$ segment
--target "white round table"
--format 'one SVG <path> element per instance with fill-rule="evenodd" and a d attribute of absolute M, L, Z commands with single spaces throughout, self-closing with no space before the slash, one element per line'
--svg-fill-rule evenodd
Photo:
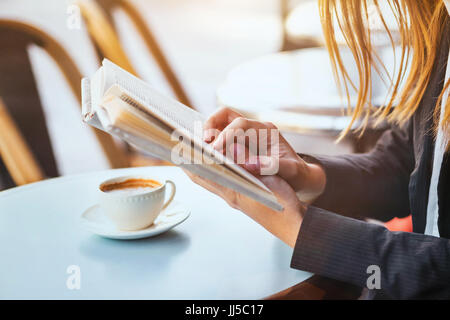
<path fill-rule="evenodd" d="M 0 299 L 259 299 L 294 285 L 308 278 L 311 274 L 289 268 L 292 250 L 242 213 L 231 208 L 221 199 L 191 182 L 178 167 L 147 167 L 104 171 L 52 179 L 0 192 Z M 103 179 L 132 173 L 149 174 L 160 180 L 169 179 L 177 184 L 176 200 L 191 208 L 191 215 L 185 222 L 168 232 L 157 237 L 139 240 L 125 241 L 106 239 L 90 233 L 80 226 L 80 215 L 97 201 L 97 186 Z M 80 271 L 80 289 L 69 289 L 66 283 L 71 274 L 67 274 L 67 268 L 73 265 L 78 266 Z"/>

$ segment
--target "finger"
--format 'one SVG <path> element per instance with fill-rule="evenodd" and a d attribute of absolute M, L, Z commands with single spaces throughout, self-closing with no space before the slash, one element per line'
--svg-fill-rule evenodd
<path fill-rule="evenodd" d="M 246 145 L 250 149 L 256 149 L 254 153 L 256 154 L 257 147 L 260 130 L 268 130 L 272 129 L 264 123 L 257 121 L 248 119 L 241 117 L 237 117 L 229 124 L 223 129 L 213 143 L 213 147 L 217 150 L 222 152 L 227 149 L 227 145 L 233 144 L 239 138 L 244 138 L 244 140 L 239 143 Z M 267 132 L 267 136 L 269 136 L 269 132 Z"/>
<path fill-rule="evenodd" d="M 279 158 L 275 156 L 251 156 L 246 159 L 244 166 L 248 171 L 254 174 L 263 175 L 274 175 L 276 174 L 282 178 L 288 181 L 294 180 L 299 174 L 300 169 L 299 166 L 299 162 L 293 159 L 289 159 Z"/>
<path fill-rule="evenodd" d="M 277 175 L 281 178 L 287 181 L 291 187 L 295 190 L 299 190 L 303 185 L 302 179 L 299 179 L 302 168 L 298 167 L 303 164 L 293 159 L 286 159 L 270 156 L 250 156 L 246 161 L 243 167 L 252 174 L 256 176 L 262 176 Z"/>
<path fill-rule="evenodd" d="M 279 159 L 278 170 L 277 175 L 287 181 L 295 190 L 299 190 L 302 186 L 304 182 L 300 177 L 302 177 L 301 172 L 305 170 L 305 168 L 300 167 L 305 163 L 301 161 L 297 161 L 294 159 Z"/>
<path fill-rule="evenodd" d="M 229 108 L 221 108 L 210 116 L 204 124 L 203 129 L 204 130 L 203 137 L 204 141 L 211 142 L 228 124 L 232 122 L 235 118 L 242 117 L 242 115 L 235 111 Z"/>
<path fill-rule="evenodd" d="M 237 143 L 233 143 L 230 148 L 233 153 L 233 161 L 251 173 L 256 176 L 265 175 L 274 175 L 278 173 L 279 166 L 278 162 L 279 162 L 278 158 L 274 156 L 259 156 L 254 153 L 246 147 L 241 144 Z"/>
<path fill-rule="evenodd" d="M 230 145 L 229 150 L 233 160 L 235 163 L 245 168 L 246 164 L 249 162 L 249 158 L 254 156 L 248 149 L 246 146 L 239 143 L 234 143 Z"/>
<path fill-rule="evenodd" d="M 279 167 L 277 161 L 279 161 L 275 157 L 265 156 L 250 156 L 246 161 L 244 165 L 245 169 L 255 175 L 269 175 L 268 172 L 271 172 L 270 176 L 271 175 L 277 174 Z"/>
<path fill-rule="evenodd" d="M 234 162 L 256 176 L 259 176 L 261 171 L 262 166 L 260 162 L 260 157 L 250 152 L 247 147 L 239 143 L 234 143 L 229 147 L 231 155 L 232 153 L 232 158 Z"/>
<path fill-rule="evenodd" d="M 292 208 L 292 207 L 300 205 L 300 203 L 295 192 L 289 184 L 283 179 L 278 176 L 260 176 L 259 178 L 273 193 L 279 202 L 284 208 L 288 207 Z"/>

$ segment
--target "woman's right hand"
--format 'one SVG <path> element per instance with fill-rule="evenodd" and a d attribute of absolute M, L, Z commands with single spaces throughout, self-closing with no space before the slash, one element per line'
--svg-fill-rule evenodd
<path fill-rule="evenodd" d="M 244 118 L 242 115 L 229 108 L 222 108 L 209 117 L 204 126 L 204 141 L 211 144 L 216 150 L 226 153 L 227 146 L 234 148 L 234 154 L 247 154 L 245 161 L 237 163 L 255 175 L 265 175 L 264 170 L 271 166 L 276 161 L 277 166 L 276 171 L 269 174 L 276 174 L 287 182 L 299 195 L 301 200 L 310 203 L 322 193 L 325 186 L 326 180 L 325 172 L 319 165 L 306 162 L 297 154 L 272 123 L 261 122 Z M 252 139 L 248 135 L 242 139 L 238 139 L 239 135 L 245 135 L 249 129 L 255 129 L 254 132 L 260 132 L 261 129 L 271 133 L 266 135 L 267 139 L 262 139 L 258 136 L 255 140 L 259 147 L 249 147 Z M 261 146 L 259 145 L 262 141 L 267 145 L 262 148 L 268 152 L 260 155 Z M 276 140 L 276 148 L 274 147 L 275 143 L 271 140 Z M 242 152 L 242 148 L 246 148 L 246 152 Z"/>

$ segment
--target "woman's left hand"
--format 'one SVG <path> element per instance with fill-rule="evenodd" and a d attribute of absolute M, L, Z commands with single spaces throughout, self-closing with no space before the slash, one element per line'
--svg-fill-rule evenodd
<path fill-rule="evenodd" d="M 272 209 L 242 194 L 225 187 L 184 170 L 191 180 L 224 199 L 230 206 L 243 212 L 291 247 L 295 246 L 296 241 L 306 207 L 298 198 L 291 186 L 284 180 L 278 176 L 274 175 L 270 176 L 260 176 L 258 177 L 274 194 L 284 209 L 280 212 Z"/>

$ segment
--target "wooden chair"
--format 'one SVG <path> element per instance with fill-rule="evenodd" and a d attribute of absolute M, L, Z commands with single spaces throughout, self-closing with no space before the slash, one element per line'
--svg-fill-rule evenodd
<path fill-rule="evenodd" d="M 311 12 L 313 8 L 314 3 L 311 5 L 309 1 L 304 1 L 300 4 L 298 0 L 279 0 L 281 17 L 282 35 L 282 43 L 279 51 L 286 51 L 323 46 L 322 36 L 317 34 L 317 25 L 311 30 L 313 26 L 309 25 L 305 27 L 302 26 L 298 27 L 297 22 L 301 23 L 304 21 L 311 21 L 311 16 L 315 16 L 315 12 Z M 318 20 L 319 28 L 320 30 L 320 20 Z"/>
<path fill-rule="evenodd" d="M 125 52 L 115 29 L 115 25 L 112 16 L 113 10 L 119 9 L 126 13 L 132 22 L 142 38 L 147 48 L 152 55 L 173 91 L 179 101 L 188 106 L 192 107 L 192 104 L 176 75 L 169 63 L 155 37 L 137 9 L 133 5 L 130 1 L 122 0 L 78 0 L 77 5 L 79 6 L 90 36 L 97 50 L 100 60 L 107 58 L 133 74 L 138 75 L 136 71 L 133 67 Z"/>
<path fill-rule="evenodd" d="M 282 28 L 282 43 L 280 51 L 288 51 L 292 50 L 316 47 L 325 47 L 325 41 L 320 20 L 319 8 L 317 0 L 280 0 L 280 5 Z M 389 28 L 394 41 L 398 44 L 400 43 L 400 37 L 396 20 L 388 3 L 384 1 L 379 1 L 378 5 Z M 373 15 L 373 22 L 370 28 L 373 35 L 377 34 L 378 41 L 390 43 L 390 40 L 378 15 Z M 345 38 L 340 29 L 336 27 L 335 32 L 336 39 L 339 45 L 346 46 Z M 371 11 L 369 7 L 369 15 Z"/>
<path fill-rule="evenodd" d="M 29 147 L 16 125 L 14 121 L 9 114 L 1 98 L 0 99 L 0 156 L 14 181 L 17 185 L 21 185 L 41 180 L 44 178 L 44 174 Z"/>
<path fill-rule="evenodd" d="M 362 295 L 362 288 L 342 282 L 328 278 L 316 275 L 314 275 L 308 279 L 292 287 L 265 298 L 267 300 L 356 300 Z"/>
<path fill-rule="evenodd" d="M 55 160 L 45 155 L 52 152 L 51 147 L 44 150 L 44 158 L 40 155 L 38 161 L 33 160 L 32 152 L 28 146 L 31 146 L 34 152 L 38 151 L 42 147 L 36 148 L 36 140 L 27 145 L 19 131 L 26 131 L 27 126 L 45 126 L 45 123 L 36 123 L 37 119 L 30 119 L 25 126 L 22 120 L 20 126 L 16 126 L 19 116 L 25 118 L 29 115 L 26 109 L 27 101 L 18 101 L 22 99 L 31 99 L 32 104 L 39 104 L 39 98 L 34 80 L 21 79 L 21 77 L 32 77 L 32 70 L 26 70 L 26 74 L 22 74 L 22 70 L 8 70 L 16 79 L 15 84 L 28 83 L 26 87 L 20 88 L 21 92 L 11 86 L 7 79 L 3 79 L 0 89 L 0 95 L 4 95 L 1 112 L 2 129 L 3 133 L 1 137 L 0 150 L 6 168 L 17 185 L 38 180 L 45 176 L 52 176 L 57 175 L 56 169 L 48 167 L 47 163 Z M 9 58 L 13 60 L 16 55 L 28 58 L 26 50 L 28 45 L 33 44 L 45 50 L 57 65 L 67 81 L 71 90 L 81 105 L 81 81 L 82 75 L 65 49 L 53 38 L 38 28 L 26 23 L 7 19 L 0 19 L 0 31 L 5 35 L 2 39 L 9 43 L 3 43 L 3 54 L 9 50 L 17 50 L 9 54 Z M 128 161 L 124 152 L 115 143 L 111 136 L 94 128 L 95 134 L 112 168 L 128 167 Z M 22 105 L 21 115 L 12 118 L 9 113 L 14 112 L 17 103 Z M 7 64 L 10 62 L 1 59 L 8 57 L 0 53 L 0 63 Z M 13 49 L 14 42 L 22 42 L 22 46 Z M 18 62 L 17 66 L 24 67 L 30 69 L 31 65 L 23 66 L 23 62 Z M 39 131 L 47 134 L 46 129 Z M 27 134 L 23 134 L 24 138 L 29 138 Z M 44 171 L 39 166 L 47 167 Z"/>

